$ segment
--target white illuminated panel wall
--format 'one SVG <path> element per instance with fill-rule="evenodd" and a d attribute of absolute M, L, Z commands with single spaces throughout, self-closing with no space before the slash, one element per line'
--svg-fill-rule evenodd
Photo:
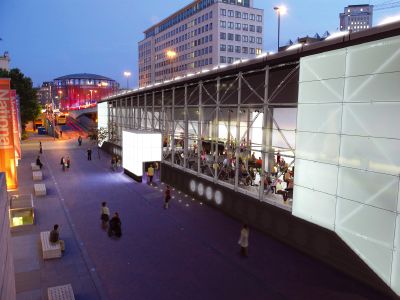
<path fill-rule="evenodd" d="M 98 117 L 98 129 L 102 127 L 107 128 L 108 128 L 108 104 L 107 102 L 97 103 Z"/>
<path fill-rule="evenodd" d="M 143 176 L 143 162 L 161 161 L 161 155 L 162 151 L 161 146 L 161 133 L 146 132 L 140 131 L 122 131 L 122 142 L 123 168 L 127 170 L 137 176 Z"/>
<path fill-rule="evenodd" d="M 394 37 L 378 41 L 372 42 L 302 58 L 300 65 L 299 102 L 297 121 L 295 181 L 293 211 L 294 215 L 334 231 L 400 296 L 400 206 L 399 185 L 400 163 L 400 37 Z"/>

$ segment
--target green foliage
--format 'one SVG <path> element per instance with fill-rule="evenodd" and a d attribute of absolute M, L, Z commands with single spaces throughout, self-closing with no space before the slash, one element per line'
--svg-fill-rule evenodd
<path fill-rule="evenodd" d="M 40 105 L 37 101 L 37 95 L 36 91 L 33 87 L 32 80 L 24 75 L 19 69 L 12 69 L 8 71 L 0 69 L 0 77 L 5 78 L 11 78 L 11 88 L 16 90 L 20 100 L 20 107 L 21 121 L 23 128 L 25 128 L 25 124 L 36 119 L 39 115 L 41 113 L 41 109 Z"/>

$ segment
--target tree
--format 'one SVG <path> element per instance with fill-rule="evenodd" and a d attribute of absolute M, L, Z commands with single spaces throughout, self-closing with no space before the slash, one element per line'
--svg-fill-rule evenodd
<path fill-rule="evenodd" d="M 16 68 L 9 71 L 0 68 L 0 77 L 7 78 L 11 78 L 11 88 L 16 90 L 17 95 L 19 96 L 20 102 L 20 107 L 21 121 L 23 129 L 25 129 L 25 125 L 30 121 L 34 120 L 38 117 L 41 112 L 41 108 L 39 103 L 37 101 L 37 94 L 35 88 L 34 90 L 31 78 L 25 76 L 19 69 Z"/>

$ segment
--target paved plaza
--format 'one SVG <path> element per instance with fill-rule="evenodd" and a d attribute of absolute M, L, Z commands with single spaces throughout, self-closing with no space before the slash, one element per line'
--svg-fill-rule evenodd
<path fill-rule="evenodd" d="M 249 258 L 239 257 L 238 241 L 241 223 L 217 210 L 174 190 L 169 210 L 163 210 L 163 197 L 164 185 L 157 181 L 152 187 L 145 183 L 136 183 L 120 171 L 114 173 L 110 168 L 110 156 L 102 152 L 99 158 L 95 150 L 92 156 L 92 161 L 88 161 L 86 153 L 89 143 L 86 139 L 82 147 L 78 147 L 75 140 L 65 140 L 60 142 L 47 141 L 43 143 L 44 152 L 42 156 L 44 178 L 49 194 L 43 198 L 35 198 L 36 216 L 36 226 L 13 233 L 13 244 L 15 252 L 17 299 L 40 299 L 45 296 L 47 287 L 71 283 L 77 299 L 279 299 L 385 299 L 385 296 L 326 265 L 253 229 L 250 232 Z M 66 252 L 61 259 L 42 261 L 39 240 L 39 231 L 50 230 L 54 222 L 61 225 L 61 237 L 66 243 Z M 20 194 L 32 192 L 33 184 L 30 163 L 34 161 L 38 152 L 38 146 L 35 142 L 23 145 L 23 158 L 19 167 Z M 119 239 L 110 238 L 100 226 L 100 206 L 102 201 L 106 201 L 111 211 L 120 213 L 123 236 Z M 63 173 L 60 163 L 61 156 L 71 156 L 71 169 Z"/>

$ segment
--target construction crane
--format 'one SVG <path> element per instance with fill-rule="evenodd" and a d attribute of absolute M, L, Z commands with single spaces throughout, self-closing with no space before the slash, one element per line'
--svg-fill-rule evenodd
<path fill-rule="evenodd" d="M 374 11 L 377 11 L 391 9 L 400 7 L 400 1 L 385 1 L 383 2 L 378 4 L 374 4 Z"/>

